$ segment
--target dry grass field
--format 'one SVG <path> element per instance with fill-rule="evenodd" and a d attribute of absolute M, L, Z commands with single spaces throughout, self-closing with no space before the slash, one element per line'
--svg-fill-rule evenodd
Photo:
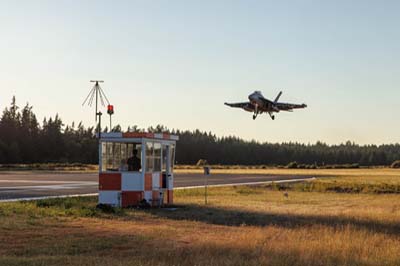
<path fill-rule="evenodd" d="M 117 209 L 107 212 L 96 210 L 96 198 L 79 198 L 44 200 L 26 203 L 0 203 L 0 265 L 283 265 L 321 266 L 340 265 L 400 265 L 400 193 L 376 193 L 372 190 L 347 193 L 327 192 L 302 191 L 289 188 L 287 194 L 267 186 L 249 187 L 209 188 L 209 205 L 204 205 L 203 189 L 181 190 L 175 192 L 176 209 L 128 210 Z M 400 171 L 385 169 L 370 170 L 321 170 L 316 176 L 339 176 L 332 179 L 323 179 L 315 182 L 334 182 L 375 186 L 390 183 L 396 185 L 400 184 Z M 295 174 L 302 170 L 283 170 Z"/>
<path fill-rule="evenodd" d="M 313 175 L 319 177 L 329 176 L 332 177 L 346 177 L 344 176 L 352 177 L 350 176 L 359 177 L 368 177 L 368 182 L 370 181 L 370 177 L 376 176 L 385 179 L 393 177 L 400 177 L 400 169 L 385 168 L 371 168 L 349 169 L 282 169 L 277 168 L 257 169 L 248 169 L 244 168 L 232 169 L 212 169 L 212 173 L 233 174 L 249 174 L 284 175 Z M 201 173 L 204 171 L 199 168 L 194 168 L 192 169 L 177 169 L 176 171 L 180 173 Z"/>
<path fill-rule="evenodd" d="M 71 172 L 98 172 L 98 165 L 85 164 L 77 163 L 35 163 L 33 164 L 0 164 L 0 171 L 50 171 Z"/>

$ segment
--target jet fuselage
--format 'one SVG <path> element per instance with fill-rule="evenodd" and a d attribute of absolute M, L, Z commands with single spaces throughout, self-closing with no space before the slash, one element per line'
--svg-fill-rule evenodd
<path fill-rule="evenodd" d="M 276 117 L 272 114 L 277 113 L 281 111 L 287 111 L 291 112 L 294 109 L 306 108 L 308 106 L 305 104 L 296 104 L 277 102 L 282 94 L 282 91 L 278 94 L 274 101 L 269 100 L 264 97 L 260 91 L 255 91 L 248 96 L 249 102 L 235 103 L 225 103 L 227 106 L 241 108 L 246 111 L 250 112 L 254 112 L 253 119 L 255 119 L 258 114 L 267 113 L 274 119 Z"/>

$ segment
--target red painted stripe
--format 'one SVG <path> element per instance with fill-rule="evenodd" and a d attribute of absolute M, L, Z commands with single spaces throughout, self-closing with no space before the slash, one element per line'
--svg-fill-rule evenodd
<path fill-rule="evenodd" d="M 138 132 L 126 132 L 128 133 L 123 133 L 123 138 L 139 138 L 146 137 L 146 134 L 148 133 Z"/>
<path fill-rule="evenodd" d="M 158 191 L 154 190 L 152 192 L 152 205 L 154 206 L 158 205 L 158 202 L 160 198 L 160 192 L 157 190 Z"/>
<path fill-rule="evenodd" d="M 107 173 L 100 173 L 99 176 L 99 190 L 121 190 L 121 174 L 119 173 L 111 173 L 113 174 Z"/>
<path fill-rule="evenodd" d="M 122 191 L 121 196 L 121 203 L 122 207 L 137 206 L 144 197 L 144 196 L 142 191 Z"/>
<path fill-rule="evenodd" d="M 123 138 L 154 138 L 154 133 L 138 132 L 127 132 L 122 134 Z"/>
<path fill-rule="evenodd" d="M 155 133 L 138 132 L 128 132 L 126 133 L 122 133 L 122 137 L 125 138 L 150 138 L 154 139 L 155 137 Z M 171 140 L 175 138 L 177 136 L 166 133 L 156 133 L 162 135 L 162 139 L 169 140 Z"/>
<path fill-rule="evenodd" d="M 145 186 L 144 186 L 146 191 L 151 191 L 152 189 L 152 173 L 146 173 L 145 176 Z"/>
<path fill-rule="evenodd" d="M 169 204 L 173 204 L 173 190 L 168 190 L 167 193 L 167 203 Z"/>
<path fill-rule="evenodd" d="M 160 181 L 159 182 L 160 188 L 164 188 L 164 184 L 165 185 L 163 181 L 163 175 L 164 174 L 160 173 Z"/>

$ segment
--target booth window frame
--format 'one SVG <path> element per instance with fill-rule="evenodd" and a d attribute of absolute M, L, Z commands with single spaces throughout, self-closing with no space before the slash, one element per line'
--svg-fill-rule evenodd
<path fill-rule="evenodd" d="M 142 163 L 141 168 L 139 172 L 144 173 L 151 169 L 152 170 L 148 172 L 160 172 L 165 171 L 164 166 L 164 154 L 163 156 L 164 146 L 170 145 L 170 163 L 169 170 L 173 173 L 175 158 L 175 152 L 176 142 L 167 140 L 159 139 L 137 138 L 106 138 L 100 139 L 99 146 L 99 172 L 101 173 L 126 172 L 119 169 L 108 171 L 106 162 L 106 168 L 104 168 L 104 162 L 107 158 L 103 159 L 103 148 L 104 144 L 114 143 L 125 144 L 132 144 L 141 145 L 141 154 L 140 158 Z M 148 154 L 147 145 L 152 146 Z M 154 145 L 155 143 L 158 149 L 154 149 Z M 117 159 L 113 158 L 113 163 Z M 157 166 L 156 170 L 154 166 Z"/>

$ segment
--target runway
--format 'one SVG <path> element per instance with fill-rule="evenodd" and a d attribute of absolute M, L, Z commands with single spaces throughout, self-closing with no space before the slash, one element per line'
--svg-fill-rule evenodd
<path fill-rule="evenodd" d="M 98 192 L 98 173 L 68 173 L 46 172 L 0 172 L 0 201 L 60 196 L 93 194 Z M 290 180 L 295 181 L 298 179 L 308 179 L 312 176 L 277 176 L 257 174 L 215 174 L 208 177 L 208 184 L 212 186 L 215 185 L 255 184 L 269 181 Z M 204 177 L 202 174 L 174 173 L 174 188 L 180 188 L 204 186 Z"/>

